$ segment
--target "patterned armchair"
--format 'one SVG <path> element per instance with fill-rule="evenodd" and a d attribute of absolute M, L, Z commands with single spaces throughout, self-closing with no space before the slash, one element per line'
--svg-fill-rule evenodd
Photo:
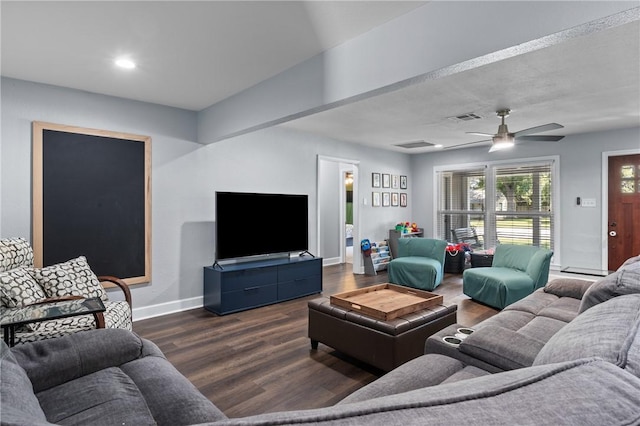
<path fill-rule="evenodd" d="M 118 278 L 110 276 L 97 277 L 90 268 L 84 256 L 61 263 L 41 268 L 33 268 L 33 251 L 29 243 L 23 238 L 0 239 L 0 318 L 5 310 L 53 300 L 82 297 L 99 297 L 104 303 L 106 310 L 103 315 L 105 328 L 120 328 L 132 330 L 132 314 L 131 295 L 127 285 Z M 15 334 L 15 343 L 20 343 L 56 337 L 98 327 L 92 314 L 28 324 L 20 327 Z M 123 300 L 110 300 L 102 284 L 106 282 L 112 283 L 121 289 L 124 294 Z"/>

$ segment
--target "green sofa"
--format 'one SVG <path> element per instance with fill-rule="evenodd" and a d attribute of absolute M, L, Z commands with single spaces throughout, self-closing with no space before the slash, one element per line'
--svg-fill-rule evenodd
<path fill-rule="evenodd" d="M 429 291 L 435 289 L 441 282 L 443 278 L 447 242 L 442 240 L 423 238 L 402 238 L 398 240 L 398 256 L 389 262 L 388 268 L 388 274 L 389 282 L 396 284 L 407 286 Z"/>
<path fill-rule="evenodd" d="M 492 266 L 488 267 L 473 268 L 465 270 L 463 274 L 463 293 L 475 300 L 498 309 L 502 309 L 511 304 L 527 296 L 547 284 L 551 259 L 553 254 L 552 250 L 531 246 L 503 244 L 497 246 L 494 254 Z"/>

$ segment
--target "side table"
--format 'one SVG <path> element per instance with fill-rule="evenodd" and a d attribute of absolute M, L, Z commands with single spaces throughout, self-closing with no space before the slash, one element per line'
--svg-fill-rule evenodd
<path fill-rule="evenodd" d="M 18 326 L 32 323 L 36 323 L 51 320 L 82 315 L 93 314 L 96 321 L 97 328 L 104 328 L 104 320 L 103 313 L 106 309 L 101 299 L 97 298 L 76 298 L 69 300 L 63 300 L 47 301 L 30 305 L 20 308 L 7 308 L 0 310 L 0 325 L 3 331 L 5 343 L 10 347 L 15 346 L 15 331 Z"/>
<path fill-rule="evenodd" d="M 471 267 L 491 267 L 492 265 L 494 255 L 486 253 L 480 252 L 471 252 Z"/>

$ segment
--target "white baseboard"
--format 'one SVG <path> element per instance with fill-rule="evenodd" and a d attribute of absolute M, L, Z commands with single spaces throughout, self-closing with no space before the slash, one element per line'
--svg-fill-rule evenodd
<path fill-rule="evenodd" d="M 151 318 L 169 314 L 203 307 L 203 296 L 199 296 L 193 298 L 163 303 L 155 305 L 138 308 L 134 308 L 132 313 L 133 321 L 136 321 Z"/>
<path fill-rule="evenodd" d="M 340 261 L 340 257 L 336 257 L 332 258 L 323 258 L 323 266 L 327 266 L 339 264 L 341 263 Z"/>

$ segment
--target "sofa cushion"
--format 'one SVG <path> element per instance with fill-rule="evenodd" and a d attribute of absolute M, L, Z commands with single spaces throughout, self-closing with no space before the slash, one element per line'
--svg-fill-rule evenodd
<path fill-rule="evenodd" d="M 505 307 L 502 312 L 508 312 L 512 311 L 529 313 L 533 316 L 538 315 L 544 310 L 558 302 L 559 297 L 545 292 L 541 289 L 537 289 L 530 295 Z M 577 315 L 577 306 L 574 314 Z"/>
<path fill-rule="evenodd" d="M 73 425 L 120 425 L 127 424 L 144 426 L 156 424 L 143 396 L 133 380 L 116 367 L 110 367 L 60 384 L 52 388 L 40 392 L 36 395 L 49 421 L 56 424 Z"/>
<path fill-rule="evenodd" d="M 460 344 L 459 348 L 460 352 L 494 365 L 504 370 L 511 370 L 531 366 L 535 357 L 544 345 L 544 342 L 539 341 L 514 330 L 498 326 L 486 326 L 480 331 L 475 332 L 468 337 Z"/>
<path fill-rule="evenodd" d="M 0 423 L 3 425 L 48 425 L 47 419 L 34 394 L 31 382 L 24 369 L 19 365 L 11 352 L 4 342 L 0 340 L 0 400 L 1 404 L 0 415 Z"/>
<path fill-rule="evenodd" d="M 0 273 L 0 299 L 2 306 L 7 307 L 14 308 L 37 302 L 47 297 L 44 291 L 32 275 L 32 269 L 21 267 Z"/>
<path fill-rule="evenodd" d="M 33 251 L 30 245 L 25 238 L 18 237 L 20 238 L 12 238 L 0 239 L 0 271 L 6 271 L 20 267 L 33 267 Z"/>
<path fill-rule="evenodd" d="M 426 354 L 405 363 L 394 369 L 368 385 L 354 392 L 338 403 L 340 404 L 353 403 L 383 396 L 396 394 L 439 384 L 464 368 L 464 364 L 460 361 L 443 355 L 435 354 Z"/>
<path fill-rule="evenodd" d="M 42 340 L 23 345 L 18 345 L 12 348 L 12 352 L 19 364 L 24 368 L 32 383 L 36 393 L 53 387 L 63 383 L 108 367 L 118 366 L 140 357 L 143 350 L 144 340 L 133 333 L 120 329 L 97 329 L 67 335 L 56 339 Z"/>
<path fill-rule="evenodd" d="M 621 268 L 612 274 L 597 281 L 587 289 L 582 299 L 580 310 L 581 313 L 594 306 L 615 297 L 623 295 L 640 293 L 640 262 L 632 262 Z"/>
<path fill-rule="evenodd" d="M 93 297 L 98 297 L 105 301 L 109 300 L 107 294 L 94 273 L 89 266 L 84 256 L 80 256 L 66 262 L 56 264 L 39 269 L 35 269 L 35 277 L 44 290 L 48 297 L 67 296 L 71 295 L 84 297 L 88 298 Z"/>
<path fill-rule="evenodd" d="M 227 418 L 216 406 L 197 390 L 197 388 L 163 357 L 147 356 L 124 364 L 120 367 L 127 376 L 131 378 L 144 397 L 146 404 L 158 425 L 192 425 L 219 420 Z M 137 424 L 131 422 L 127 424 Z"/>
<path fill-rule="evenodd" d="M 599 357 L 622 368 L 628 368 L 635 375 L 639 377 L 640 365 L 640 294 L 620 296 L 595 306 L 581 314 L 552 337 L 535 358 L 534 365 L 555 363 L 589 357 Z"/>

